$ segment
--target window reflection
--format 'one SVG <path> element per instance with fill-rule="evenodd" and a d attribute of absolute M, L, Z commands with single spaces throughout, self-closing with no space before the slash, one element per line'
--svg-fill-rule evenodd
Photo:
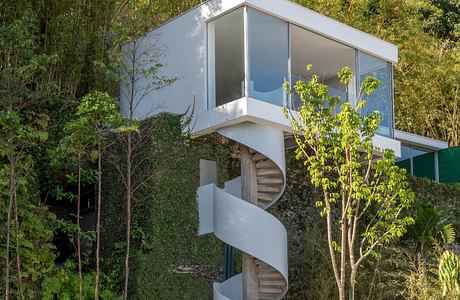
<path fill-rule="evenodd" d="M 244 89 L 240 88 L 244 80 L 244 19 L 243 8 L 242 8 L 225 15 L 213 21 L 208 24 L 208 94 L 210 107 L 218 106 L 240 98 L 244 96 Z"/>
<path fill-rule="evenodd" d="M 284 21 L 253 9 L 248 9 L 248 27 L 249 49 L 249 71 L 250 75 L 249 90 L 249 96 L 256 99 L 278 105 L 283 105 L 284 93 L 283 86 L 283 82 L 288 80 L 288 72 L 289 50 L 288 23 Z"/>
<path fill-rule="evenodd" d="M 381 83 L 380 87 L 375 90 L 373 94 L 363 96 L 367 103 L 363 111 L 364 114 L 368 114 L 374 111 L 378 111 L 383 119 L 377 132 L 382 135 L 392 137 L 393 135 L 393 116 L 392 93 L 392 84 L 391 63 L 385 61 L 360 51 L 359 54 L 359 78 L 358 87 L 361 88 L 362 82 L 369 76 L 375 76 Z"/>
<path fill-rule="evenodd" d="M 310 81 L 312 74 L 317 74 L 322 82 L 328 86 L 330 96 L 340 97 L 342 102 L 349 101 L 355 105 L 357 91 L 366 77 L 375 76 L 380 80 L 381 86 L 371 95 L 364 95 L 367 104 L 363 111 L 365 115 L 377 110 L 383 118 L 377 133 L 384 136 L 393 137 L 393 116 L 392 67 L 391 63 L 347 46 L 323 36 L 251 8 L 247 7 L 238 9 L 208 23 L 208 95 L 209 107 L 219 106 L 245 96 L 247 90 L 249 97 L 280 106 L 287 105 L 294 109 L 302 105 L 298 95 L 293 95 L 289 102 L 283 87 L 283 82 L 290 80 L 292 88 L 298 80 Z M 355 75 L 347 87 L 341 85 L 336 73 L 347 65 Z M 245 73 L 245 46 L 244 39 L 245 9 L 247 13 L 247 28 L 248 74 Z M 305 70 L 309 63 L 315 67 L 310 71 Z M 247 74 L 248 82 L 244 82 Z"/>

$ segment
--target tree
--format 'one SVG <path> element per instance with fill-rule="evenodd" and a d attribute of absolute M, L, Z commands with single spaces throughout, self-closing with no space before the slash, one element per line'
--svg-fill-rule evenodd
<path fill-rule="evenodd" d="M 121 82 L 120 91 L 121 110 L 133 126 L 137 119 L 149 116 L 156 108 L 143 108 L 141 116 L 137 115 L 141 107 L 152 93 L 164 87 L 172 84 L 176 79 L 163 76 L 159 72 L 163 66 L 157 59 L 162 55 L 154 43 L 145 38 L 145 34 L 150 28 L 153 19 L 151 14 L 158 8 L 156 3 L 144 3 L 136 1 L 127 1 L 125 5 L 127 12 L 120 14 L 117 23 L 118 40 L 116 44 L 123 45 L 121 52 L 117 50 L 112 56 L 113 60 L 110 66 L 100 62 L 96 64 L 111 78 L 117 78 L 117 81 Z M 124 284 L 123 291 L 124 299 L 128 299 L 129 269 L 132 227 L 132 217 L 134 193 L 142 184 L 151 178 L 151 174 L 139 174 L 137 183 L 133 183 L 133 176 L 146 160 L 146 157 L 135 157 L 136 148 L 140 148 L 142 144 L 146 143 L 146 136 L 151 135 L 147 127 L 142 133 L 135 136 L 135 132 L 128 130 L 124 137 L 125 150 L 124 167 L 122 171 L 119 159 L 112 160 L 123 179 L 126 190 L 125 204 L 126 208 L 126 231 L 124 266 Z M 175 2 L 174 7 L 183 10 L 183 6 L 178 7 Z M 166 8 L 172 4 L 165 3 Z"/>
<path fill-rule="evenodd" d="M 424 25 L 426 31 L 431 34 L 441 39 L 453 41 L 458 41 L 460 34 L 460 2 L 449 0 L 427 0 L 427 5 L 421 7 L 420 12 Z"/>
<path fill-rule="evenodd" d="M 127 102 L 127 108 L 125 112 L 128 118 L 131 122 L 135 122 L 135 116 L 141 104 L 145 103 L 146 97 L 155 91 L 165 86 L 172 84 L 175 80 L 159 75 L 159 70 L 164 66 L 157 61 L 158 52 L 152 45 L 146 46 L 141 36 L 137 36 L 137 39 L 131 41 L 130 45 L 126 45 L 127 53 L 127 64 L 122 63 L 123 72 L 127 75 L 125 85 L 122 89 L 122 99 Z M 126 167 L 124 176 L 126 185 L 126 246 L 124 268 L 125 272 L 124 285 L 124 299 L 128 300 L 129 266 L 131 231 L 132 203 L 136 187 L 132 179 L 133 174 L 141 165 L 146 160 L 141 157 L 140 162 L 134 163 L 135 158 L 133 154 L 135 152 L 135 148 L 144 142 L 144 136 L 138 135 L 135 143 L 132 131 L 126 131 Z M 132 37 L 136 37 L 135 29 L 133 28 Z M 141 85 L 143 82 L 147 82 L 146 86 Z M 153 109 L 143 113 L 151 113 Z M 150 177 L 145 175 L 142 177 Z"/>
<path fill-rule="evenodd" d="M 6 235 L 5 274 L 5 298 L 9 300 L 10 294 L 10 277 L 9 273 L 10 267 L 10 251 L 11 221 L 12 215 L 14 215 L 15 233 L 16 271 L 20 298 L 24 300 L 24 292 L 22 282 L 21 259 L 20 226 L 19 215 L 18 192 L 21 179 L 27 178 L 27 174 L 31 172 L 30 160 L 30 156 L 27 151 L 41 142 L 45 141 L 47 137 L 47 133 L 44 129 L 47 123 L 46 116 L 37 117 L 35 121 L 36 126 L 26 125 L 21 115 L 13 110 L 0 110 L 0 158 L 6 158 L 8 163 L 9 175 L 9 196 L 6 223 Z"/>
<path fill-rule="evenodd" d="M 104 93 L 95 91 L 83 97 L 77 109 L 77 116 L 89 124 L 94 132 L 95 140 L 95 148 L 97 156 L 97 163 L 98 177 L 97 181 L 96 228 L 96 252 L 95 256 L 96 262 L 96 267 L 95 290 L 94 296 L 97 300 L 99 296 L 100 264 L 100 226 L 101 214 L 102 192 L 101 181 L 102 183 L 102 155 L 106 147 L 106 138 L 109 133 L 114 131 L 123 132 L 134 130 L 138 127 L 124 123 L 124 120 L 118 112 L 115 99 Z"/>
<path fill-rule="evenodd" d="M 76 178 L 74 178 L 73 174 L 68 175 L 68 178 L 77 185 L 76 205 L 77 205 L 76 225 L 77 233 L 76 245 L 77 251 L 77 260 L 79 280 L 79 298 L 83 299 L 83 282 L 82 265 L 81 242 L 82 232 L 81 234 L 80 218 L 82 175 L 82 166 L 85 160 L 92 162 L 98 157 L 96 146 L 98 142 L 98 136 L 96 131 L 90 122 L 89 117 L 81 116 L 73 121 L 69 121 L 64 127 L 64 133 L 65 135 L 58 145 L 58 152 L 59 160 L 66 161 L 71 161 L 76 166 L 77 170 Z M 71 192 L 69 196 L 72 203 L 75 197 Z"/>
<path fill-rule="evenodd" d="M 302 101 L 298 116 L 285 109 L 285 116 L 290 119 L 295 139 L 297 143 L 296 156 L 303 161 L 309 172 L 311 183 L 322 191 L 322 198 L 314 203 L 320 209 L 320 213 L 326 220 L 327 239 L 332 267 L 340 298 L 345 300 L 347 288 L 350 299 L 354 299 L 356 278 L 359 267 L 369 255 L 378 255 L 378 248 L 403 235 L 406 231 L 406 226 L 413 223 L 413 219 L 403 214 L 413 204 L 414 197 L 406 180 L 406 172 L 394 165 L 395 154 L 389 150 L 377 149 L 372 142 L 381 119 L 377 111 L 367 115 L 362 115 L 361 111 L 365 105 L 364 96 L 372 93 L 379 85 L 379 81 L 373 77 L 366 78 L 362 84 L 356 106 L 348 102 L 341 104 L 341 98 L 328 95 L 328 87 L 320 82 L 319 76 L 314 75 L 309 82 L 299 81 L 295 84 L 294 91 L 291 91 L 288 82 L 285 86 L 289 93 L 297 93 Z M 346 66 L 337 75 L 346 89 L 352 77 L 350 69 Z"/>

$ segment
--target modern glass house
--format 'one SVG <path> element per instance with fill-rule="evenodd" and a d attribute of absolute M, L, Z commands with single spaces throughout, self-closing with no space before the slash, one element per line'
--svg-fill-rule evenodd
<path fill-rule="evenodd" d="M 398 50 L 396 46 L 286 0 L 265 1 L 261 0 L 215 0 L 208 1 L 153 30 L 138 42 L 136 51 L 140 52 L 151 47 L 159 53 L 163 66 L 161 75 L 179 78 L 174 84 L 157 91 L 150 96 L 151 100 L 140 104 L 135 114 L 141 119 L 163 112 L 182 114 L 192 105 L 194 109 L 194 127 L 190 130 L 197 135 L 206 134 L 226 126 L 247 121 L 270 123 L 286 132 L 290 131 L 289 123 L 280 112 L 280 107 L 284 106 L 295 110 L 300 101 L 294 96 L 287 96 L 281 85 L 286 81 L 294 84 L 298 79 L 308 80 L 314 74 L 319 75 L 322 81 L 329 86 L 330 94 L 339 96 L 345 101 L 355 102 L 362 81 L 368 76 L 376 76 L 381 82 L 381 87 L 372 95 L 367 98 L 366 112 L 378 110 L 383 118 L 375 143 L 380 148 L 393 150 L 400 156 L 400 144 L 394 137 L 393 64 L 398 62 Z M 355 76 L 347 88 L 339 83 L 336 73 L 344 66 L 349 66 Z M 149 84 L 140 80 L 138 85 L 140 89 Z M 314 66 L 310 72 L 305 67 L 310 64 Z M 132 44 L 123 47 L 128 52 Z"/>
<path fill-rule="evenodd" d="M 286 184 L 285 151 L 291 132 L 290 121 L 285 118 L 281 108 L 286 106 L 295 116 L 299 101 L 295 96 L 288 96 L 281 86 L 287 81 L 294 85 L 299 79 L 307 80 L 316 73 L 328 87 L 330 93 L 354 104 L 362 82 L 368 76 L 376 76 L 382 84 L 367 100 L 366 112 L 379 111 L 383 118 L 378 133 L 372 141 L 378 149 L 391 149 L 400 158 L 402 141 L 411 147 L 422 147 L 425 143 L 435 151 L 445 146 L 422 137 L 415 138 L 394 130 L 393 67 L 398 61 L 398 50 L 396 46 L 286 0 L 209 0 L 153 30 L 137 41 L 123 46 L 124 62 L 135 66 L 134 74 L 136 85 L 121 85 L 121 95 L 134 95 L 134 116 L 140 120 L 162 113 L 178 114 L 192 113 L 191 131 L 194 137 L 216 132 L 240 144 L 242 175 L 227 182 L 224 188 L 219 188 L 210 180 L 204 180 L 197 192 L 200 221 L 199 234 L 212 233 L 227 244 L 239 249 L 250 257 L 243 262 L 244 275 L 240 274 L 213 285 L 214 299 L 280 299 L 286 294 L 288 286 L 287 236 L 284 226 L 273 216 L 265 211 L 281 197 Z M 154 52 L 163 66 L 160 70 L 160 76 L 179 79 L 173 84 L 147 94 L 143 92 L 151 85 L 148 78 L 143 76 L 134 60 L 150 55 Z M 337 72 L 344 66 L 349 66 L 355 76 L 346 88 L 338 83 Z M 121 111 L 127 114 L 130 106 L 129 101 L 121 96 Z M 308 72 L 306 65 L 314 65 L 314 69 Z M 419 149 L 411 148 L 411 153 Z M 147 64 L 144 68 L 154 67 Z"/>

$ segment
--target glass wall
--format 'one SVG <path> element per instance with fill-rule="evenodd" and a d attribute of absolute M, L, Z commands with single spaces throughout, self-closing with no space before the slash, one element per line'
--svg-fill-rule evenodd
<path fill-rule="evenodd" d="M 412 147 L 408 145 L 402 144 L 401 145 L 401 157 L 396 160 L 399 161 L 411 158 L 412 156 Z"/>
<path fill-rule="evenodd" d="M 406 169 L 411 175 L 415 175 L 421 177 L 426 177 L 431 179 L 435 179 L 435 174 L 434 169 L 435 165 L 436 155 L 433 150 L 428 149 L 414 146 L 402 143 L 401 146 L 401 157 L 396 160 L 398 166 Z M 433 178 L 429 175 L 426 174 L 432 174 Z"/>
<path fill-rule="evenodd" d="M 244 9 L 240 8 L 221 17 L 213 21 L 208 24 L 208 102 L 210 108 L 224 104 L 240 98 L 244 96 L 244 50 Z"/>
<path fill-rule="evenodd" d="M 330 94 L 355 104 L 356 96 L 363 81 L 368 76 L 376 76 L 382 84 L 372 95 L 366 95 L 367 106 L 362 111 L 366 114 L 378 110 L 383 118 L 378 133 L 393 138 L 393 117 L 392 64 L 388 62 L 328 38 L 249 7 L 241 7 L 208 23 L 208 107 L 213 108 L 246 96 L 280 106 L 286 105 L 295 109 L 301 102 L 294 96 L 288 104 L 282 82 L 290 81 L 293 86 L 298 79 L 309 80 L 312 74 L 318 74 L 322 82 L 328 85 Z M 338 82 L 337 73 L 343 66 L 348 66 L 355 75 L 349 85 L 345 87 Z M 308 63 L 314 66 L 312 71 L 305 70 Z"/>
<path fill-rule="evenodd" d="M 337 74 L 344 66 L 349 66 L 353 74 L 356 74 L 355 62 L 356 58 L 355 49 L 322 36 L 295 25 L 290 24 L 291 48 L 291 82 L 294 86 L 298 80 L 302 80 L 309 81 L 314 73 L 319 76 L 321 81 L 328 86 L 329 95 L 340 97 L 343 101 L 354 100 L 356 81 L 356 76 L 354 76 L 348 88 L 341 84 Z M 292 100 L 294 109 L 302 105 L 299 96 L 295 94 Z M 309 72 L 306 67 L 309 63 L 313 65 L 313 69 Z"/>
<path fill-rule="evenodd" d="M 289 34 L 288 23 L 284 21 L 253 9 L 248 8 L 248 30 L 249 52 L 249 97 L 278 105 L 283 105 L 285 94 L 283 87 L 283 82 L 289 79 L 289 72 L 288 68 L 289 64 Z"/>
<path fill-rule="evenodd" d="M 380 87 L 375 90 L 373 94 L 363 96 L 367 103 L 367 104 L 363 110 L 364 115 L 378 110 L 383 118 L 378 131 L 378 134 L 390 137 L 393 137 L 393 105 L 392 82 L 392 67 L 391 63 L 365 53 L 358 51 L 358 65 L 359 73 L 358 88 L 359 90 L 365 78 L 369 76 L 375 76 L 381 83 Z"/>

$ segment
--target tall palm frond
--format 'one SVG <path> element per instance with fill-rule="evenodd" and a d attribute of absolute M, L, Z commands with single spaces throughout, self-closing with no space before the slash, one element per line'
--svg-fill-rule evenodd
<path fill-rule="evenodd" d="M 455 227 L 451 221 L 451 216 L 448 208 L 440 207 L 426 206 L 418 204 L 416 208 L 416 212 L 415 223 L 409 227 L 408 232 L 409 237 L 416 242 L 423 256 L 425 247 L 442 244 L 449 244 L 454 242 L 456 237 Z"/>

